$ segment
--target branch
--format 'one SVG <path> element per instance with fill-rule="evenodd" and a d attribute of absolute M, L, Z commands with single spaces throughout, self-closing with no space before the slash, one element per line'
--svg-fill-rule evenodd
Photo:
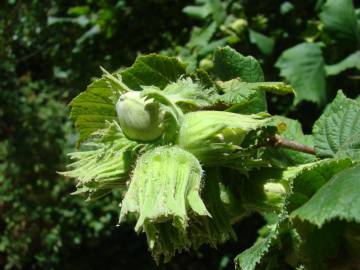
<path fill-rule="evenodd" d="M 314 155 L 316 155 L 314 148 L 310 147 L 306 145 L 301 144 L 297 142 L 288 140 L 278 135 L 276 135 L 268 139 L 270 145 L 274 147 L 280 147 L 290 149 L 296 151 Z"/>

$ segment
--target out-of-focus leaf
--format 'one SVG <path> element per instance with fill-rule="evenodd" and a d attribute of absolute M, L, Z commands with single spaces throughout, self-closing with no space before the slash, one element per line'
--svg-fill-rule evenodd
<path fill-rule="evenodd" d="M 355 68 L 359 70 L 360 70 L 360 51 L 356 51 L 356 52 L 351 54 L 344 59 L 337 63 L 332 65 L 326 65 L 325 68 L 327 76 L 331 76 L 336 75 L 346 70 L 346 69 Z"/>
<path fill-rule="evenodd" d="M 47 19 L 47 24 L 50 26 L 56 24 L 68 23 L 72 23 L 77 24 L 83 27 L 89 24 L 90 22 L 90 20 L 85 16 L 79 16 L 75 18 L 62 17 L 58 17 L 50 16 Z"/>
<path fill-rule="evenodd" d="M 286 79 L 294 88 L 297 94 L 297 95 L 294 101 L 297 104 L 304 99 L 319 104 L 323 103 L 326 97 L 325 86 L 326 86 L 325 75 L 324 62 L 320 46 L 319 44 L 302 43 L 283 52 L 275 65 L 280 69 L 280 75 Z"/>
<path fill-rule="evenodd" d="M 190 17 L 198 19 L 204 19 L 211 14 L 211 10 L 208 5 L 199 6 L 195 6 L 189 5 L 190 6 L 186 6 L 182 11 Z"/>
<path fill-rule="evenodd" d="M 280 12 L 283 16 L 284 15 L 290 12 L 294 9 L 294 5 L 291 3 L 287 1 L 283 3 L 280 6 Z"/>
<path fill-rule="evenodd" d="M 210 15 L 212 15 L 213 20 L 219 25 L 223 22 L 226 16 L 226 13 L 221 1 L 219 0 L 205 0 L 203 1 L 199 1 L 199 6 L 190 5 L 185 7 L 182 11 L 188 15 L 188 16 L 199 19 L 204 19 Z"/>
<path fill-rule="evenodd" d="M 255 44 L 262 53 L 268 55 L 272 53 L 275 43 L 275 39 L 264 35 L 260 33 L 250 29 L 249 32 L 249 38 L 251 43 Z"/>
<path fill-rule="evenodd" d="M 217 27 L 215 22 L 214 22 L 205 28 L 194 27 L 193 31 L 192 31 L 190 40 L 186 45 L 187 47 L 192 48 L 200 47 L 200 48 L 207 45 L 214 34 L 216 30 L 216 26 Z"/>
<path fill-rule="evenodd" d="M 75 6 L 68 9 L 67 14 L 72 15 L 78 15 L 76 16 L 84 15 L 88 14 L 90 11 L 90 6 L 86 5 L 82 6 Z"/>
<path fill-rule="evenodd" d="M 360 104 L 357 102 L 348 98 L 340 90 L 332 103 L 328 105 L 325 111 L 317 121 L 315 122 L 313 130 L 314 136 L 314 143 L 316 154 L 321 157 L 331 157 L 348 156 L 356 159 L 360 159 Z"/>
<path fill-rule="evenodd" d="M 337 38 L 346 41 L 355 43 L 355 46 L 359 41 L 359 28 L 355 10 L 353 4 L 353 0 L 328 0 L 323 7 L 322 11 L 319 16 L 324 25 L 326 30 L 327 30 Z"/>
<path fill-rule="evenodd" d="M 94 37 L 96 35 L 101 32 L 100 26 L 96 24 L 96 25 L 93 26 L 88 30 L 78 39 L 77 39 L 76 43 L 77 45 L 81 45 L 83 43 L 87 40 Z M 79 50 L 79 48 L 75 48 L 75 50 Z"/>
<path fill-rule="evenodd" d="M 215 22 L 219 25 L 220 24 L 225 20 L 226 16 L 227 15 L 223 6 L 222 1 L 218 0 L 208 0 L 208 1 L 213 13 L 213 18 Z"/>

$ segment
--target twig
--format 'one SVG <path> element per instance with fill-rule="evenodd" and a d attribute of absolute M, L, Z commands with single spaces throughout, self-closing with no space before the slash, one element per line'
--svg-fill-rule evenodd
<path fill-rule="evenodd" d="M 289 149 L 300 152 L 316 155 L 314 148 L 310 147 L 306 145 L 301 144 L 297 142 L 288 140 L 278 135 L 274 135 L 273 137 L 269 138 L 269 144 L 274 147 L 280 147 Z"/>

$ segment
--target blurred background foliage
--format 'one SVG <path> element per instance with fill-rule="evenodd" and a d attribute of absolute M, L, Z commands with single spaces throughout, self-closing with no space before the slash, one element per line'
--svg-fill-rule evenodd
<path fill-rule="evenodd" d="M 267 81 L 287 79 L 299 93 L 296 99 L 268 95 L 270 112 L 297 118 L 303 123 L 306 131 L 310 131 L 313 123 L 328 102 L 332 100 L 337 89 L 343 89 L 350 98 L 358 95 L 360 75 L 359 28 L 360 9 L 350 0 L 341 1 L 340 5 L 334 0 L 296 0 L 292 1 L 230 0 L 145 0 L 141 1 L 119 0 L 79 0 L 73 1 L 5 0 L 0 3 L 0 217 L 0 269 L 117 269 L 134 267 L 138 269 L 157 269 L 146 249 L 146 241 L 141 237 L 136 237 L 131 226 L 115 227 L 119 210 L 116 194 L 90 205 L 81 198 L 69 195 L 74 189 L 74 183 L 56 174 L 63 169 L 67 159 L 66 154 L 75 148 L 76 135 L 68 117 L 67 103 L 85 88 L 92 78 L 100 75 L 99 65 L 111 71 L 131 64 L 137 55 L 155 52 L 178 56 L 188 63 L 189 71 L 199 67 L 212 70 L 212 51 L 219 46 L 229 45 L 245 55 L 252 55 L 261 61 Z M 158 266 L 162 269 L 233 269 L 231 258 L 250 245 L 263 221 L 257 216 L 246 219 L 237 229 L 239 240 L 220 247 L 218 252 L 205 247 L 194 254 L 180 254 L 171 264 Z"/>

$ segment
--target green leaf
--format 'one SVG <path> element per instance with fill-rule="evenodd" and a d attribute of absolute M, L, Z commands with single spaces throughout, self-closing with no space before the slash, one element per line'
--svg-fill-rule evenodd
<path fill-rule="evenodd" d="M 211 106 L 213 102 L 211 98 L 215 93 L 216 95 L 216 90 L 212 88 L 206 89 L 199 84 L 198 83 L 194 83 L 192 79 L 188 78 L 186 79 L 179 79 L 176 83 L 172 83 L 166 86 L 163 92 L 171 101 L 182 108 L 183 110 L 188 111 L 206 107 Z"/>
<path fill-rule="evenodd" d="M 238 78 L 244 82 L 252 83 L 265 81 L 262 69 L 257 60 L 250 56 L 245 57 L 228 46 L 226 47 L 217 49 L 214 56 L 214 73 L 221 80 L 226 81 Z M 229 93 L 229 97 L 225 96 L 223 101 L 226 103 L 236 101 L 238 105 L 238 108 L 234 112 L 251 113 L 262 111 L 266 111 L 266 102 L 265 93 L 258 91 L 245 90 L 241 91 L 235 90 L 226 92 Z M 242 93 L 238 96 L 236 93 Z"/>
<path fill-rule="evenodd" d="M 343 230 L 344 224 L 340 222 L 333 222 L 325 224 L 320 229 L 310 223 L 300 222 L 296 221 L 292 223 L 298 233 L 299 233 L 300 243 L 298 252 L 301 257 L 306 258 L 304 261 L 307 268 L 305 269 L 317 269 L 322 270 L 329 269 L 329 261 L 333 261 L 340 252 L 341 245 L 343 241 Z M 335 268 L 330 268 L 331 269 L 350 269 L 336 264 Z"/>
<path fill-rule="evenodd" d="M 211 14 L 211 10 L 208 5 L 197 6 L 189 5 L 190 6 L 186 6 L 182 11 L 187 15 L 190 17 L 197 19 L 204 19 Z"/>
<path fill-rule="evenodd" d="M 156 86 L 162 89 L 168 84 L 172 82 L 176 82 L 180 77 L 186 73 L 185 65 L 176 58 L 172 57 L 163 56 L 155 54 L 149 54 L 151 55 L 142 56 L 138 57 L 132 66 L 120 72 L 122 80 L 130 89 L 135 90 L 142 90 L 141 86 Z"/>
<path fill-rule="evenodd" d="M 295 9 L 293 8 L 295 8 L 293 4 L 288 1 L 284 2 L 280 5 L 280 13 L 283 15 L 287 14 L 293 10 Z"/>
<path fill-rule="evenodd" d="M 258 91 L 262 91 L 271 93 L 279 95 L 295 94 L 295 92 L 293 88 L 289 85 L 282 82 L 262 82 L 258 83 L 242 83 L 242 87 Z"/>
<path fill-rule="evenodd" d="M 238 79 L 234 79 L 229 81 L 223 82 L 219 81 L 218 83 L 224 93 L 222 95 L 214 96 L 215 102 L 213 103 L 224 104 L 231 107 L 226 111 L 239 113 L 244 114 L 249 114 L 263 112 L 267 110 L 267 105 L 262 92 L 258 91 L 257 87 L 250 83 L 243 83 Z"/>
<path fill-rule="evenodd" d="M 360 159 L 360 104 L 357 102 L 348 98 L 340 90 L 335 99 L 326 109 L 319 119 L 315 122 L 313 130 L 314 138 L 314 142 L 316 154 L 320 157 L 330 157 L 349 156 L 355 159 Z"/>
<path fill-rule="evenodd" d="M 284 171 L 288 174 L 295 170 L 295 174 L 291 175 L 292 189 L 291 195 L 289 196 L 287 209 L 290 211 L 292 211 L 298 208 L 308 201 L 314 194 L 336 174 L 341 171 L 352 166 L 353 162 L 348 158 L 344 159 L 326 159 L 315 162 L 302 165 L 294 167 L 290 167 L 290 170 Z"/>
<path fill-rule="evenodd" d="M 279 223 L 268 226 L 269 232 L 265 237 L 259 237 L 255 244 L 237 256 L 236 255 L 235 261 L 236 269 L 243 270 L 254 270 L 261 259 L 268 251 L 270 247 L 273 242 L 277 237 L 279 232 Z"/>
<path fill-rule="evenodd" d="M 359 70 L 360 70 L 360 51 L 357 51 L 348 56 L 344 59 L 336 64 L 330 65 L 326 65 L 325 68 L 327 76 L 331 76 L 336 75 L 346 70 L 346 69 L 355 68 Z"/>
<path fill-rule="evenodd" d="M 191 6 L 186 6 L 183 10 L 183 12 L 187 14 L 188 16 L 199 19 L 204 19 L 210 15 L 211 14 L 213 18 L 214 21 L 219 25 L 223 22 L 226 16 L 225 10 L 220 0 L 206 0 L 202 1 L 199 1 L 199 4 L 203 4 L 198 6 L 189 5 Z"/>
<path fill-rule="evenodd" d="M 106 127 L 106 121 L 111 121 L 116 119 L 115 101 L 113 91 L 108 82 L 103 78 L 95 81 L 87 87 L 86 91 L 74 98 L 70 104 L 71 108 L 70 118 L 75 122 L 75 126 L 80 134 L 78 141 L 79 144 L 87 139 L 95 131 Z"/>
<path fill-rule="evenodd" d="M 278 82 L 270 82 L 250 83 L 242 82 L 238 79 L 234 79 L 224 82 L 218 82 L 218 84 L 223 91 L 223 95 L 214 96 L 214 102 L 231 106 L 227 111 L 245 114 L 257 113 L 266 111 L 267 107 L 262 92 L 268 92 L 281 95 L 294 94 L 294 91 L 292 87 L 286 84 Z"/>
<path fill-rule="evenodd" d="M 236 257 L 235 262 L 238 269 L 243 269 L 250 270 L 254 269 L 261 259 L 268 251 L 273 242 L 277 239 L 282 222 L 287 220 L 287 212 L 299 207 L 308 201 L 324 183 L 326 183 L 332 176 L 345 169 L 351 167 L 353 163 L 350 159 L 337 160 L 331 159 L 295 166 L 289 167 L 285 169 L 264 168 L 250 172 L 248 179 L 245 179 L 245 183 L 249 188 L 243 190 L 242 198 L 245 199 L 244 206 L 254 210 L 271 213 L 273 210 L 269 212 L 269 206 L 274 205 L 266 194 L 266 184 L 271 183 L 281 184 L 286 191 L 283 206 L 278 215 L 279 219 L 273 224 L 269 226 L 268 234 L 259 238 L 253 246 Z M 270 209 L 274 209 L 272 206 Z"/>
<path fill-rule="evenodd" d="M 246 57 L 227 46 L 226 47 L 217 49 L 215 53 L 214 60 L 214 72 L 217 77 L 221 80 L 225 81 L 233 79 L 238 78 L 245 82 L 264 82 L 264 75 L 261 67 L 259 63 L 256 59 L 251 56 Z"/>
<path fill-rule="evenodd" d="M 307 43 L 302 43 L 283 52 L 276 63 L 276 67 L 280 69 L 280 75 L 286 79 L 294 88 L 297 94 L 293 103 L 297 104 L 304 99 L 319 104 L 324 103 L 326 96 L 326 88 L 324 62 L 320 46 L 319 44 Z"/>
<path fill-rule="evenodd" d="M 279 135 L 287 139 L 295 141 L 311 147 L 314 145 L 312 135 L 304 135 L 302 128 L 301 123 L 296 120 L 280 116 L 273 116 L 274 124 L 278 127 L 279 131 Z M 294 166 L 294 165 L 307 163 L 315 161 L 316 157 L 312 155 L 288 149 L 280 148 L 269 148 L 266 150 L 266 154 L 271 161 L 277 166 L 281 167 Z"/>
<path fill-rule="evenodd" d="M 262 212 L 272 210 L 277 210 L 281 209 L 281 205 L 286 206 L 287 210 L 291 211 L 299 207 L 308 201 L 315 192 L 331 178 L 335 174 L 353 165 L 351 159 L 343 159 L 339 160 L 333 159 L 326 159 L 315 162 L 294 166 L 290 166 L 286 168 L 276 168 L 272 167 L 259 169 L 251 171 L 246 179 L 242 179 L 242 199 L 245 207 L 253 210 Z"/>
<path fill-rule="evenodd" d="M 275 42 L 274 38 L 269 37 L 264 35 L 260 33 L 250 29 L 249 32 L 249 38 L 251 43 L 255 44 L 258 48 L 263 54 L 267 55 L 271 54 L 274 48 Z"/>
<path fill-rule="evenodd" d="M 208 46 L 207 45 L 214 34 L 216 30 L 217 27 L 215 22 L 204 28 L 194 27 L 192 31 L 190 41 L 185 45 L 191 49 L 198 47 Z"/>
<path fill-rule="evenodd" d="M 221 0 L 208 0 L 209 6 L 210 6 L 212 10 L 213 16 L 214 21 L 219 25 L 224 22 L 225 19 L 227 15 L 224 7 Z"/>
<path fill-rule="evenodd" d="M 319 16 L 325 27 L 325 30 L 329 31 L 332 34 L 337 38 L 349 42 L 354 42 L 355 46 L 359 41 L 359 28 L 356 13 L 353 4 L 353 0 L 328 0 L 323 7 L 322 11 Z"/>
<path fill-rule="evenodd" d="M 310 200 L 301 207 L 295 210 L 291 215 L 292 218 L 298 218 L 301 220 L 305 220 L 320 227 L 327 222 L 334 219 L 337 219 L 349 221 L 354 221 L 360 224 L 360 165 L 343 170 L 331 178 L 325 185 L 320 188 Z"/>

